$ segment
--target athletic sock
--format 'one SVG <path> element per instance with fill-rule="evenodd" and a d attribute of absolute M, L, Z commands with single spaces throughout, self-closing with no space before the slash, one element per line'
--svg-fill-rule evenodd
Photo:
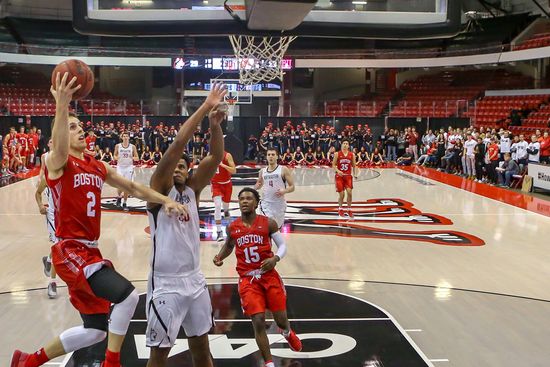
<path fill-rule="evenodd" d="M 113 352 L 108 349 L 107 349 L 106 353 L 105 362 L 103 366 L 104 367 L 120 367 L 120 352 Z"/>
<path fill-rule="evenodd" d="M 282 330 L 282 334 L 285 338 L 289 337 L 289 336 L 291 332 L 291 330 L 289 329 L 287 330 Z"/>
<path fill-rule="evenodd" d="M 44 348 L 42 348 L 33 354 L 29 355 L 29 356 L 25 364 L 25 367 L 36 367 L 41 366 L 50 360 L 46 354 L 44 350 Z"/>
<path fill-rule="evenodd" d="M 264 366 L 267 367 L 275 367 L 275 366 L 272 360 L 268 360 L 270 361 L 266 361 Z"/>

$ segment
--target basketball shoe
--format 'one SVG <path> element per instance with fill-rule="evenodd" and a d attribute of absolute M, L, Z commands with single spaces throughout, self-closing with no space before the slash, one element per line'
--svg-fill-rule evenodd
<path fill-rule="evenodd" d="M 287 341 L 292 351 L 299 352 L 302 350 L 302 345 L 301 341 L 293 330 L 289 330 L 291 331 L 286 336 L 284 332 L 282 334 L 283 336 Z"/>

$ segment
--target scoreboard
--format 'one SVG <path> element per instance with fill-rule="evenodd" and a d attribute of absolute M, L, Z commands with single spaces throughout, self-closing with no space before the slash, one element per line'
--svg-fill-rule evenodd
<path fill-rule="evenodd" d="M 245 69 L 252 69 L 261 66 L 269 66 L 274 62 L 265 60 L 246 59 L 242 59 L 227 57 L 219 57 L 215 58 L 172 58 L 172 67 L 179 70 L 184 69 L 207 69 L 225 71 L 239 71 L 240 65 L 243 65 Z M 281 59 L 281 68 L 284 70 L 291 70 L 293 67 L 293 59 Z"/>

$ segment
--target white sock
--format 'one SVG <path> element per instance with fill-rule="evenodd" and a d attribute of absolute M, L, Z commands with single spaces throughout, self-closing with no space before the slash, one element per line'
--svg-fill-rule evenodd
<path fill-rule="evenodd" d="M 289 328 L 288 330 L 284 330 L 283 329 L 282 334 L 284 337 L 288 337 L 290 334 L 291 330 Z"/>
<path fill-rule="evenodd" d="M 271 361 L 270 362 L 266 362 L 265 365 L 265 367 L 275 367 L 274 363 Z"/>

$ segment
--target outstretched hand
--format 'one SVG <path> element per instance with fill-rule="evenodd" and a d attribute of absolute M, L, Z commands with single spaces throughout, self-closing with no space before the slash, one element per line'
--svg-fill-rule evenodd
<path fill-rule="evenodd" d="M 210 92 L 205 101 L 206 104 L 211 108 L 213 108 L 217 106 L 222 100 L 223 102 L 224 97 L 227 93 L 227 89 L 225 85 L 221 83 L 212 83 L 211 91 Z"/>
<path fill-rule="evenodd" d="M 68 106 L 72 99 L 73 94 L 79 89 L 81 88 L 81 84 L 77 85 L 73 88 L 73 86 L 77 79 L 76 76 L 67 82 L 68 77 L 69 73 L 65 72 L 61 78 L 61 73 L 57 73 L 55 81 L 55 88 L 52 84 L 50 91 L 56 101 L 56 105 Z"/>
<path fill-rule="evenodd" d="M 208 117 L 209 117 L 210 125 L 211 127 L 220 126 L 220 125 L 226 117 L 227 115 L 227 110 L 224 103 L 219 103 L 211 110 Z"/>

